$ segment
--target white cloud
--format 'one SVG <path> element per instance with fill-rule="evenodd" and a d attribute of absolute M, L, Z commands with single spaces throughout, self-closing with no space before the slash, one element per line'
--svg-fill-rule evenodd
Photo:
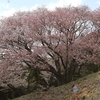
<path fill-rule="evenodd" d="M 51 3 L 45 6 L 49 9 L 52 10 L 56 7 L 62 7 L 67 5 L 76 6 L 80 5 L 82 2 L 82 0 L 59 0 L 55 3 Z M 0 4 L 0 16 L 2 16 L 6 17 L 10 16 L 16 12 L 19 11 L 14 8 L 11 8 L 9 4 L 8 3 L 2 4 L 4 3 Z M 35 9 L 39 7 L 41 5 L 36 4 L 38 5 L 34 5 L 32 8 L 31 6 L 29 10 L 27 7 L 22 7 L 18 9 L 21 11 L 26 11 Z M 99 3 L 100 5 L 100 2 Z"/>
<path fill-rule="evenodd" d="M 30 8 L 30 10 L 36 9 L 40 6 L 36 4 L 36 5 Z"/>
<path fill-rule="evenodd" d="M 15 9 L 9 7 L 11 6 L 7 3 L 0 3 L 0 18 L 8 17 L 8 16 L 12 15 L 15 11 Z"/>
<path fill-rule="evenodd" d="M 26 7 L 22 7 L 18 10 L 23 11 L 28 11 L 28 8 Z"/>
<path fill-rule="evenodd" d="M 76 6 L 81 5 L 82 1 L 83 0 L 59 0 L 55 3 L 51 3 L 45 6 L 50 10 L 56 9 L 54 8 L 56 7 L 61 7 L 69 5 L 74 6 Z M 33 6 L 30 10 L 31 10 L 35 9 L 39 7 L 39 5 L 37 5 Z"/>
<path fill-rule="evenodd" d="M 82 2 L 82 0 L 59 0 L 58 2 L 54 4 L 52 3 L 46 6 L 48 7 L 48 8 L 52 10 L 53 9 L 56 7 L 61 7 L 69 5 L 73 6 L 77 6 L 81 4 Z"/>
<path fill-rule="evenodd" d="M 65 0 L 68 6 L 69 5 L 71 4 L 73 6 L 77 6 L 81 4 L 82 2 L 82 0 Z"/>
<path fill-rule="evenodd" d="M 9 9 L 9 10 L 1 12 L 0 14 L 3 18 L 3 16 L 6 17 L 13 15 L 16 11 L 15 9 Z"/>

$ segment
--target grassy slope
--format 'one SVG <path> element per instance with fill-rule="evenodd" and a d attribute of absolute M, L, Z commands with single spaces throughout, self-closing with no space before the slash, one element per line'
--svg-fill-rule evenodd
<path fill-rule="evenodd" d="M 78 100 L 100 100 L 100 72 L 96 73 L 89 75 L 85 77 L 69 83 L 68 84 L 57 87 L 51 88 L 47 91 L 43 92 L 38 92 L 29 94 L 18 98 L 12 100 L 75 100 L 74 97 L 73 91 L 72 90 L 72 86 L 73 84 L 77 84 L 78 87 L 80 92 L 79 94 L 79 98 L 81 98 Z M 81 99 L 83 98 L 84 95 L 85 97 L 85 99 Z"/>

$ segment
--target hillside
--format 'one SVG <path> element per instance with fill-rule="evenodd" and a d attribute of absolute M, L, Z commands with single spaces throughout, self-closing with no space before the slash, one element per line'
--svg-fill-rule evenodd
<path fill-rule="evenodd" d="M 96 72 L 98 73 L 91 74 L 85 77 L 69 83 L 68 84 L 57 87 L 53 87 L 51 88 L 47 91 L 43 92 L 38 92 L 40 91 L 33 93 L 17 98 L 12 100 L 75 100 L 74 97 L 73 91 L 72 90 L 72 86 L 73 84 L 77 84 L 78 87 L 80 91 L 79 96 L 80 99 L 78 100 L 100 100 L 100 72 Z M 85 99 L 82 98 L 85 97 Z"/>

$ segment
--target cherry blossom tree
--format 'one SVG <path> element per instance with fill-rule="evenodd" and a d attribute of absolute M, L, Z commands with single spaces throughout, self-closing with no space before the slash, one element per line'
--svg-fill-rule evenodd
<path fill-rule="evenodd" d="M 49 10 L 43 7 L 38 9 L 31 12 L 18 12 L 11 17 L 1 20 L 0 32 L 1 36 L 0 36 L 2 44 L 7 48 L 2 52 L 5 52 L 6 56 L 5 57 L 6 63 L 3 65 L 10 64 L 10 66 L 12 62 L 17 63 L 23 62 L 32 70 L 39 68 L 43 75 L 45 72 L 45 78 L 48 74 L 51 75 L 48 79 L 52 79 L 54 83 L 55 82 L 56 82 L 56 86 L 64 84 L 70 82 L 72 79 L 74 74 L 80 65 L 82 65 L 88 61 L 92 59 L 90 54 L 90 50 L 92 52 L 89 47 L 91 47 L 93 42 L 92 41 L 91 35 L 87 36 L 94 31 L 93 22 L 91 17 L 92 15 L 91 11 L 92 12 L 89 8 L 85 6 L 76 7 L 72 7 L 68 6 L 70 7 L 57 8 L 53 11 L 49 11 Z M 47 82 L 49 83 L 48 84 L 52 81 L 51 80 Z M 94 57 L 96 56 L 91 56 Z"/>

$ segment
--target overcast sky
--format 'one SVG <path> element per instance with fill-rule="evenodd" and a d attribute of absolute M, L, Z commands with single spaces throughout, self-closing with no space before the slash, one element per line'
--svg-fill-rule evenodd
<path fill-rule="evenodd" d="M 45 5 L 46 7 L 47 5 L 48 9 L 52 9 L 51 10 L 55 8 L 56 7 L 60 7 L 69 5 L 76 6 L 81 5 L 85 5 L 89 6 L 92 10 L 94 10 L 99 7 L 100 3 L 100 0 L 0 0 L 0 16 L 9 16 L 18 11 L 21 10 L 21 11 L 28 10 L 36 9 L 36 7 Z"/>

